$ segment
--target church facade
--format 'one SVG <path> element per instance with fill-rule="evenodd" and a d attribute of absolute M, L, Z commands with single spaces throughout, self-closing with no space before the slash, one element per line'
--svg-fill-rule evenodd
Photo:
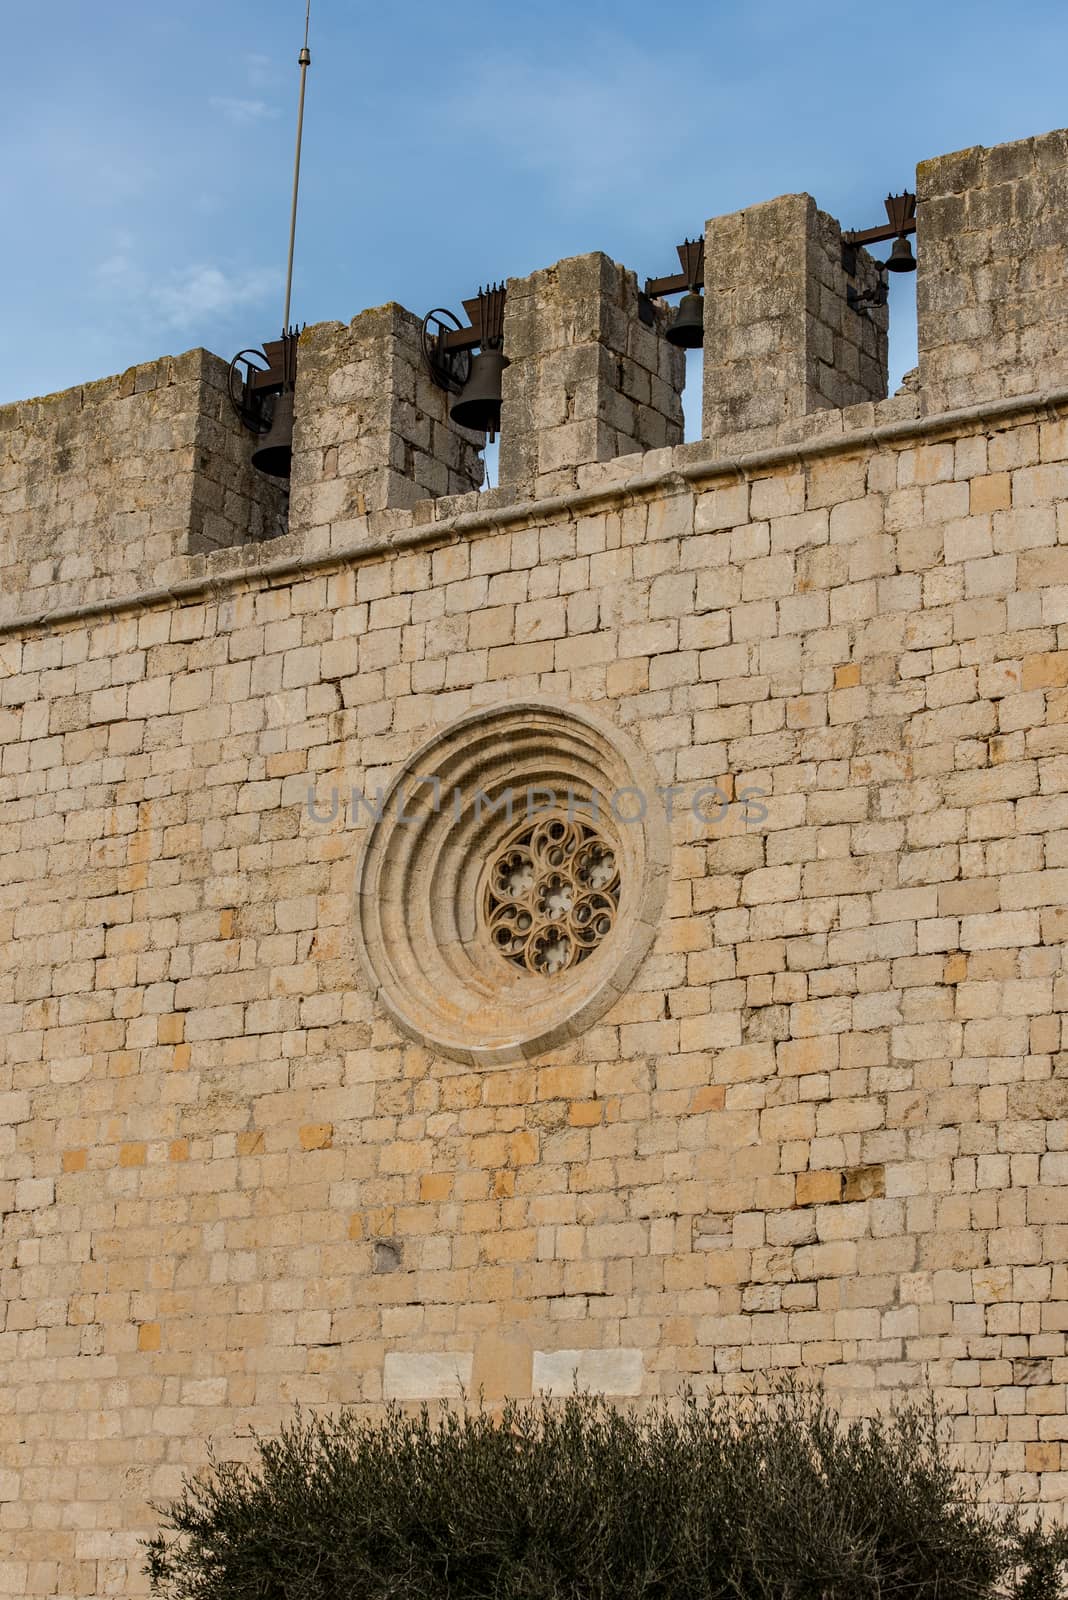
<path fill-rule="evenodd" d="M 785 196 L 706 226 L 704 438 L 682 444 L 683 358 L 623 267 L 591 254 L 508 283 L 500 486 L 479 494 L 479 439 L 456 427 L 422 366 L 416 318 L 394 305 L 301 336 L 291 489 L 257 473 L 226 394 L 226 365 L 201 350 L 0 412 L 0 1527 L 0 1592 L 34 1597 L 141 1593 L 141 1541 L 208 1445 L 237 1456 L 292 1409 L 592 1389 L 631 1403 L 682 1387 L 735 1390 L 786 1370 L 820 1378 L 849 1415 L 928 1383 L 949 1413 L 963 1464 L 1053 1511 L 1068 1489 L 1068 513 L 1068 134 L 927 161 L 917 172 L 918 375 L 889 399 L 877 267 L 808 196 Z"/>

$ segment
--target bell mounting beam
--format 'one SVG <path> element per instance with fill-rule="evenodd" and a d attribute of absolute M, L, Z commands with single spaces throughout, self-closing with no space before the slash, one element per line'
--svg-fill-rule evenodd
<path fill-rule="evenodd" d="M 297 353 L 298 329 L 294 327 L 286 330 L 279 339 L 264 342 L 263 353 L 268 363 L 266 369 L 254 372 L 250 386 L 252 392 L 272 392 L 286 388 L 291 388 L 295 385 Z"/>
<path fill-rule="evenodd" d="M 284 331 L 279 339 L 265 342 L 262 348 L 242 350 L 231 362 L 228 377 L 228 390 L 233 408 L 246 428 L 255 433 L 265 432 L 269 424 L 269 413 L 264 402 L 295 387 L 299 330 L 294 327 Z"/>
<path fill-rule="evenodd" d="M 704 239 L 686 240 L 676 247 L 682 272 L 658 278 L 646 279 L 644 294 L 650 298 L 661 298 L 671 294 L 698 290 L 703 281 L 704 271 Z"/>
<path fill-rule="evenodd" d="M 503 341 L 503 321 L 507 290 L 503 283 L 491 285 L 484 290 L 480 287 L 477 296 L 462 301 L 463 308 L 470 320 L 470 327 L 445 331 L 441 337 L 443 349 L 451 352 L 470 351 L 480 348 L 499 348 Z"/>
<path fill-rule="evenodd" d="M 916 233 L 916 194 L 906 191 L 899 196 L 887 195 L 885 206 L 889 220 L 887 224 L 863 230 L 846 231 L 842 233 L 842 246 L 854 248 L 872 243 L 883 242 Z"/>

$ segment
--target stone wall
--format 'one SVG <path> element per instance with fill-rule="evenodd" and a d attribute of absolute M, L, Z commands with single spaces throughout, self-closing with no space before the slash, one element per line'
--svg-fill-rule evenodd
<path fill-rule="evenodd" d="M 685 355 L 663 337 L 671 313 L 645 302 L 646 316 L 641 315 L 637 278 L 599 252 L 559 262 L 528 277 L 508 280 L 503 342 L 511 364 L 504 373 L 500 467 L 500 488 L 521 499 L 575 489 L 580 469 L 633 453 L 678 444 L 683 438 L 682 391 L 685 380 Z"/>
<path fill-rule="evenodd" d="M 454 426 L 446 415 L 450 396 L 432 383 L 422 361 L 419 320 L 395 303 L 361 313 L 349 326 L 330 322 L 307 329 L 300 339 L 295 411 L 292 521 L 295 528 L 366 517 L 368 513 L 413 505 L 430 497 L 476 492 L 482 480 L 482 435 Z"/>
<path fill-rule="evenodd" d="M 705 343 L 703 437 L 710 439 L 763 427 L 776 427 L 824 408 L 839 408 L 887 398 L 887 308 L 852 306 L 848 291 L 868 295 L 877 283 L 877 267 L 868 252 L 850 252 L 851 274 L 844 261 L 840 225 L 805 194 L 786 196 L 707 223 L 705 241 Z"/>
<path fill-rule="evenodd" d="M 248 442 L 225 395 L 227 364 L 200 350 L 134 368 L 121 375 L 52 396 L 0 407 L 0 604 L 4 616 L 41 606 L 72 604 L 165 582 L 174 562 L 189 553 L 276 538 L 286 530 L 287 496 L 284 487 L 250 468 Z"/>
<path fill-rule="evenodd" d="M 976 147 L 921 163 L 917 171 L 918 223 L 918 314 L 920 377 L 931 410 L 1039 390 L 1048 384 L 1068 382 L 1068 259 L 1064 221 L 1068 200 L 1068 133 L 1061 131 L 989 149 Z"/>
<path fill-rule="evenodd" d="M 850 1415 L 928 1382 L 949 1412 L 962 1465 L 995 1476 L 991 1492 L 1063 1514 L 1068 1478 L 1068 1049 L 1062 1024 L 1068 987 L 1068 390 L 940 412 L 920 395 L 795 415 L 745 454 L 732 438 L 572 464 L 574 486 L 532 504 L 509 490 L 366 510 L 308 500 L 286 538 L 165 557 L 166 585 L 134 594 L 138 568 L 83 596 L 62 573 L 0 624 L 0 1373 L 0 1593 L 32 1597 L 144 1592 L 139 1541 L 208 1445 L 237 1457 L 293 1407 L 420 1401 L 483 1387 L 488 1400 L 586 1386 L 623 1397 L 738 1388 L 783 1370 L 820 1375 Z M 645 805 L 602 806 L 598 824 L 618 853 L 618 925 L 571 975 L 521 975 L 486 938 L 486 872 L 498 848 L 529 850 L 499 806 L 506 774 L 517 787 L 571 782 Z M 438 1024 L 461 1001 L 481 1032 L 467 1051 Z M 492 817 L 450 797 L 459 771 L 486 785 Z M 403 1005 L 406 978 L 440 1004 L 419 1016 Z M 382 942 L 367 949 L 368 906 L 381 918 Z M 567 1026 L 547 1037 L 554 996 Z M 434 958 L 412 965 L 412 934 Z"/>

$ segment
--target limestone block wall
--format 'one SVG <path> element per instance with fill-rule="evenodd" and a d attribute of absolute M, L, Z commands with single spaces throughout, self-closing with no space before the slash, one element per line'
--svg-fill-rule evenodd
<path fill-rule="evenodd" d="M 574 515 L 487 512 L 481 524 L 413 526 L 407 543 L 313 563 L 269 584 L 238 564 L 197 594 L 3 635 L 0 1041 L 5 1406 L 1 1584 L 12 1595 L 140 1593 L 138 1538 L 212 1437 L 223 1455 L 248 1450 L 246 1428 L 273 1429 L 292 1404 L 373 1406 L 483 1386 L 489 1398 L 584 1383 L 621 1396 L 671 1393 L 683 1381 L 733 1388 L 768 1370 L 818 1371 L 852 1412 L 929 1381 L 950 1412 L 964 1465 L 1001 1474 L 1002 1493 L 1061 1504 L 1068 1370 L 1065 826 L 1068 815 L 1068 414 L 1064 402 L 1004 419 L 895 427 L 696 470 L 575 502 Z M 369 796 L 438 727 L 527 694 L 593 708 L 639 745 L 672 800 L 670 888 L 651 950 L 619 1001 L 582 1032 L 532 1059 L 473 1068 L 402 1035 L 375 1001 L 357 964 L 351 900 Z"/>
<path fill-rule="evenodd" d="M 683 435 L 682 392 L 685 380 L 685 355 L 663 337 L 671 313 L 646 302 L 648 320 L 642 320 L 636 276 L 599 252 L 562 261 L 522 279 L 508 280 L 503 343 L 511 364 L 504 374 L 499 486 L 522 499 L 576 488 L 582 470 L 618 457 L 681 443 Z"/>
<path fill-rule="evenodd" d="M 1063 130 L 991 149 L 976 147 L 921 163 L 917 171 L 918 223 L 918 314 L 920 378 L 930 410 L 1032 391 L 1068 380 L 1068 246 L 1065 217 L 1068 206 L 1068 135 Z"/>
<path fill-rule="evenodd" d="M 887 308 L 853 308 L 846 291 L 869 294 L 877 282 L 877 266 L 867 251 L 856 250 L 852 276 L 844 265 L 840 225 L 805 194 L 789 195 L 708 222 L 705 239 L 705 341 L 703 436 L 709 439 L 789 422 L 824 408 L 839 408 L 887 398 Z"/>
<path fill-rule="evenodd" d="M 296 534 L 325 523 L 342 523 L 396 507 L 409 507 L 429 497 L 476 492 L 482 480 L 482 435 L 454 426 L 447 417 L 450 396 L 432 384 L 422 361 L 419 320 L 395 303 L 361 313 L 348 325 L 328 323 L 306 329 L 300 340 L 295 415 L 291 527 Z"/>
<path fill-rule="evenodd" d="M 938 370 L 918 395 L 802 410 L 699 443 L 600 458 L 599 425 L 647 359 L 623 360 L 611 262 L 580 258 L 600 299 L 566 361 L 550 338 L 527 345 L 528 447 L 508 488 L 397 504 L 394 480 L 354 447 L 369 420 L 429 491 L 455 470 L 430 402 L 404 411 L 359 371 L 412 328 L 394 308 L 309 339 L 291 531 L 232 545 L 207 515 L 223 471 L 193 454 L 220 368 L 200 352 L 104 387 L 6 413 L 4 614 L 0 627 L 0 1594 L 39 1597 L 144 1593 L 139 1540 L 208 1446 L 237 1457 L 293 1407 L 409 1403 L 483 1388 L 489 1400 L 584 1386 L 635 1398 L 818 1373 L 852 1414 L 928 1382 L 949 1412 L 962 1465 L 1057 1517 L 1068 1499 L 1068 1044 L 1065 1037 L 1068 844 L 1068 387 L 997 395 L 954 412 L 939 408 Z M 535 847 L 501 812 L 481 833 L 432 768 L 436 755 L 493 786 L 579 777 L 640 782 L 598 820 L 621 865 L 611 896 L 631 966 L 619 968 L 611 926 L 568 990 L 567 1027 L 547 1028 L 557 975 L 537 974 L 537 1040 L 520 1016 L 528 981 L 487 938 L 486 873 L 505 846 L 522 868 Z M 472 994 L 492 1016 L 477 1063 L 436 1022 Z M 551 407 L 577 350 L 577 430 L 551 467 L 538 442 L 569 428 Z M 115 446 L 88 451 L 94 405 L 114 408 Z M 428 830 L 406 855 L 389 792 Z M 372 900 L 386 933 L 375 963 L 360 944 Z M 406 977 L 419 977 L 426 1027 L 396 999 Z M 788 364 L 768 360 L 766 386 L 781 399 L 798 346 Z M 462 987 L 441 979 L 442 953 L 468 962 Z M 436 956 L 417 970 L 411 925 Z M 425 478 L 415 430 L 431 418 Z M 647 810 L 632 849 L 626 813 Z"/>
<path fill-rule="evenodd" d="M 285 531 L 286 495 L 281 486 L 251 469 L 247 442 L 225 394 L 226 364 L 202 350 L 133 368 L 121 375 L 52 396 L 0 408 L 0 606 L 2 614 L 114 595 L 122 586 L 133 592 L 165 579 L 175 558 L 243 542 L 273 539 Z"/>

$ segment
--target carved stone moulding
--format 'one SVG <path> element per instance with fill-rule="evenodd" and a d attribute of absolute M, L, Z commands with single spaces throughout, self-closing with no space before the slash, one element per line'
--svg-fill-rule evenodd
<path fill-rule="evenodd" d="M 472 711 L 430 738 L 396 773 L 369 831 L 358 867 L 355 900 L 357 950 L 376 999 L 406 1035 L 465 1063 L 493 1064 L 536 1056 L 574 1037 L 610 1008 L 626 990 L 652 944 L 665 902 L 670 864 L 669 831 L 654 771 L 635 743 L 598 712 L 552 701 L 527 699 Z"/>

